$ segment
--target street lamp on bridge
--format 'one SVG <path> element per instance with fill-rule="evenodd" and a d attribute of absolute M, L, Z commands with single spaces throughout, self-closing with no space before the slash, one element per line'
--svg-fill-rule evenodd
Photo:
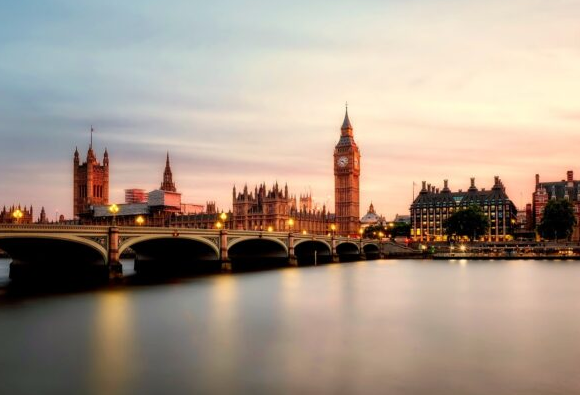
<path fill-rule="evenodd" d="M 385 235 L 381 230 L 378 234 L 379 238 L 379 254 L 381 258 L 383 251 L 382 244 L 383 238 Z"/>
<path fill-rule="evenodd" d="M 289 232 L 292 233 L 293 231 L 294 224 L 294 220 L 293 218 L 289 218 L 288 223 Z"/>
<path fill-rule="evenodd" d="M 138 226 L 142 226 L 144 224 L 145 220 L 143 216 L 138 216 L 135 221 Z"/>
<path fill-rule="evenodd" d="M 225 230 L 226 227 L 227 229 L 226 222 L 227 218 L 227 214 L 224 212 L 222 212 L 219 217 L 221 220 L 223 224 Z"/>
<path fill-rule="evenodd" d="M 113 203 L 110 207 L 109 205 L 109 212 L 111 212 L 113 216 L 112 225 L 113 226 L 117 225 L 116 224 L 116 216 L 119 211 L 119 209 L 118 205 L 114 204 Z"/>
<path fill-rule="evenodd" d="M 336 230 L 337 226 L 336 228 L 336 223 L 335 225 L 334 223 L 330 225 L 331 233 L 332 231 L 332 236 L 334 237 Z"/>

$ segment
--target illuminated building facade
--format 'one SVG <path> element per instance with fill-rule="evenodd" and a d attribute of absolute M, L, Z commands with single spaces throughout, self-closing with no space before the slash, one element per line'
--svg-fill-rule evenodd
<path fill-rule="evenodd" d="M 574 209 L 577 223 L 573 230 L 571 241 L 580 241 L 580 181 L 574 179 L 573 171 L 567 171 L 566 179 L 560 181 L 550 182 L 540 182 L 540 176 L 536 173 L 535 180 L 535 190 L 532 195 L 532 204 L 533 226 L 537 227 L 541 222 L 545 206 L 550 200 L 563 199 L 570 201 Z"/>
<path fill-rule="evenodd" d="M 80 223 L 85 224 L 105 225 L 113 223 L 113 216 L 117 225 L 122 226 L 142 225 L 145 226 L 168 226 L 171 222 L 171 218 L 180 213 L 182 207 L 181 194 L 176 191 L 175 183 L 173 182 L 171 169 L 169 159 L 169 155 L 167 155 L 165 168 L 160 189 L 154 190 L 148 193 L 145 201 L 117 204 L 118 212 L 113 215 L 109 210 L 109 206 L 107 203 L 90 205 L 87 211 L 81 213 L 79 216 Z M 108 175 L 108 157 L 105 152 L 106 157 L 107 173 Z M 108 192 L 108 176 L 107 178 L 107 194 Z"/>
<path fill-rule="evenodd" d="M 298 207 L 296 197 L 289 195 L 287 184 L 282 191 L 277 182 L 269 191 L 265 184 L 255 187 L 253 191 L 249 191 L 246 184 L 242 192 L 237 193 L 234 185 L 232 196 L 233 200 L 233 209 L 232 228 L 240 230 L 262 230 L 304 232 L 322 234 L 329 232 L 331 220 L 335 218 L 326 212 L 326 207 L 323 206 L 322 210 L 313 209 L 312 199 L 311 195 L 301 195 L 299 200 L 300 204 Z"/>
<path fill-rule="evenodd" d="M 411 235 L 414 240 L 421 241 L 441 241 L 446 240 L 445 230 L 443 226 L 444 221 L 456 211 L 467 208 L 473 205 L 478 206 L 489 219 L 490 226 L 487 234 L 482 238 L 486 241 L 502 241 L 510 239 L 517 220 L 517 211 L 515 206 L 506 194 L 504 185 L 496 175 L 493 187 L 488 190 L 483 189 L 478 190 L 475 184 L 475 179 L 471 177 L 471 185 L 467 191 L 452 192 L 448 186 L 448 181 L 444 179 L 444 188 L 440 190 L 423 181 L 421 190 L 412 204 L 410 209 L 411 219 Z"/>
<path fill-rule="evenodd" d="M 34 222 L 33 217 L 33 207 L 27 208 L 25 205 L 23 209 L 20 205 L 16 206 L 14 205 L 6 209 L 5 205 L 0 213 L 0 223 L 5 224 L 31 224 Z M 14 214 L 19 211 L 20 218 L 17 218 Z M 44 208 L 42 210 L 44 213 Z"/>
<path fill-rule="evenodd" d="M 353 128 L 350 121 L 347 108 L 341 130 L 341 135 L 339 141 L 335 147 L 334 154 L 335 201 L 335 210 L 337 234 L 357 236 L 360 224 L 359 221 L 360 216 L 359 212 L 360 192 L 359 186 L 360 182 L 360 152 L 358 147 L 354 140 L 353 133 Z"/>
<path fill-rule="evenodd" d="M 86 162 L 81 164 L 80 161 L 78 149 L 75 149 L 73 161 L 73 216 L 77 218 L 90 213 L 91 206 L 98 205 L 107 205 L 109 200 L 109 159 L 107 150 L 105 148 L 102 166 L 97 160 L 92 147 L 92 134 L 93 130 L 91 127 L 91 140 L 87 154 Z"/>

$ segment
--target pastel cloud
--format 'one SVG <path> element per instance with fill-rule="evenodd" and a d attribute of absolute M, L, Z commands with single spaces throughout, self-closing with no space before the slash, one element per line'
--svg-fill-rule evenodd
<path fill-rule="evenodd" d="M 120 201 L 125 187 L 158 187 L 167 149 L 171 153 L 175 180 L 188 201 L 217 200 L 219 207 L 230 207 L 232 184 L 287 182 L 296 194 L 308 189 L 323 203 L 333 204 L 332 149 L 337 140 L 345 101 L 349 100 L 351 118 L 362 154 L 362 206 L 373 201 L 378 211 L 388 216 L 408 212 L 413 182 L 424 180 L 440 185 L 446 177 L 454 188 L 465 188 L 473 175 L 479 187 L 490 187 L 495 175 L 500 175 L 517 205 L 528 200 L 536 171 L 545 179 L 561 179 L 569 168 L 580 174 L 576 161 L 580 124 L 580 51 L 578 47 L 580 3 L 573 0 L 531 0 L 362 1 L 358 2 L 296 1 L 284 5 L 261 1 L 171 2 L 89 2 L 65 0 L 28 2 L 14 5 L 0 15 L 0 162 L 5 173 L 0 178 L 0 204 L 19 202 L 71 214 L 72 153 L 76 145 L 85 153 L 90 123 L 96 125 L 95 144 L 100 155 L 106 145 L 112 157 L 112 198 Z"/>

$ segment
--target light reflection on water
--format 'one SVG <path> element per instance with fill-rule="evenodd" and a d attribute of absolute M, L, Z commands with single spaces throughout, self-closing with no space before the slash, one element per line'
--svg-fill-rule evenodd
<path fill-rule="evenodd" d="M 478 262 L 372 261 L 356 263 L 194 278 L 168 284 L 127 287 L 77 294 L 2 301 L 0 307 L 0 393 L 92 393 L 96 394 L 219 393 L 265 393 L 514 394 L 580 394 L 580 380 L 577 374 L 580 357 L 580 264 L 560 262 Z"/>

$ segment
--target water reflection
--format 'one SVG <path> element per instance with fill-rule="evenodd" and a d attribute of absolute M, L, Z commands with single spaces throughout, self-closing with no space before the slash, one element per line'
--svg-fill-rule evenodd
<path fill-rule="evenodd" d="M 240 358 L 239 347 L 243 345 L 243 341 L 238 314 L 240 313 L 238 301 L 239 297 L 237 288 L 238 282 L 234 276 L 219 276 L 212 279 L 209 297 L 206 322 L 207 326 L 207 338 L 199 338 L 200 333 L 191 333 L 194 338 L 194 347 L 199 345 L 199 357 L 203 362 L 202 371 L 207 380 L 208 389 L 212 388 L 220 393 L 235 393 L 236 386 L 234 381 L 230 379 L 224 381 L 224 377 L 238 377 L 239 363 L 245 363 Z M 193 388 L 200 383 L 192 383 Z"/>
<path fill-rule="evenodd" d="M 137 362 L 134 346 L 136 331 L 133 319 L 133 308 L 130 295 L 124 291 L 110 291 L 108 292 L 99 292 L 96 296 L 96 306 L 92 336 L 90 343 L 92 350 L 89 367 L 90 387 L 95 394 L 123 394 L 129 392 L 128 384 L 132 381 L 134 372 L 133 368 Z"/>
<path fill-rule="evenodd" d="M 545 262 L 471 262 L 371 261 L 359 263 L 330 265 L 188 279 L 179 282 L 28 300 L 0 305 L 0 339 L 7 339 L 0 354 L 0 393 L 58 393 L 279 393 L 500 394 L 580 394 L 580 381 L 576 373 L 580 355 L 580 316 L 580 265 Z"/>

